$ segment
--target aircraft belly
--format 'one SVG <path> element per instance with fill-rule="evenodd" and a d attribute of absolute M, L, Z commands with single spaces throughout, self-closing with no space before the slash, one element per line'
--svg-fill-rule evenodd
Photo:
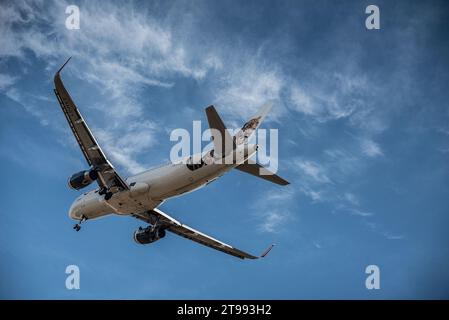
<path fill-rule="evenodd" d="M 159 205 L 162 202 L 157 200 L 152 200 L 149 195 L 149 191 L 137 196 L 130 196 L 130 193 L 117 194 L 107 201 L 107 204 L 114 209 L 115 213 L 122 215 L 126 215 L 131 214 L 136 212 L 140 212 L 153 209 Z"/>
<path fill-rule="evenodd" d="M 175 172 L 154 184 L 150 189 L 151 197 L 157 199 L 165 199 L 195 190 L 204 186 L 231 169 L 232 167 L 224 165 L 210 165 L 193 171 L 189 170 L 185 165 L 178 168 Z"/>

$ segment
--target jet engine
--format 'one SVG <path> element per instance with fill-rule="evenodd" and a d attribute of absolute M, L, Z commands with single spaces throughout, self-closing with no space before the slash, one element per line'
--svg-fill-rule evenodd
<path fill-rule="evenodd" d="M 68 184 L 70 188 L 74 189 L 79 190 L 87 186 L 97 179 L 98 177 L 98 172 L 95 170 L 85 170 L 87 171 L 83 171 L 73 174 L 69 179 Z"/>
<path fill-rule="evenodd" d="M 137 243 L 142 244 L 148 244 L 156 241 L 164 237 L 165 237 L 166 231 L 162 228 L 158 228 L 153 230 L 153 228 L 154 227 L 150 226 L 146 228 L 139 227 L 139 228 L 134 234 L 134 239 Z"/>

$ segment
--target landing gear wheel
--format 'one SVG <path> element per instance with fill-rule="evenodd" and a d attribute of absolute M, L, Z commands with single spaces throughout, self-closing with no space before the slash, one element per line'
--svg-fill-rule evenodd
<path fill-rule="evenodd" d="M 107 193 L 107 189 L 108 188 L 104 187 L 100 189 L 98 193 L 99 195 L 103 195 Z"/>
<path fill-rule="evenodd" d="M 78 232 L 78 230 L 79 232 L 81 228 L 81 224 L 85 221 L 87 220 L 87 216 L 86 218 L 83 214 L 82 217 L 79 223 L 75 224 L 73 228 L 74 230 Z"/>
<path fill-rule="evenodd" d="M 111 192 L 107 192 L 104 197 L 105 201 L 106 200 L 112 199 L 111 198 L 113 195 L 113 193 Z"/>
<path fill-rule="evenodd" d="M 166 233 L 165 229 L 161 228 L 159 228 L 158 231 L 158 237 L 161 239 L 165 237 Z"/>

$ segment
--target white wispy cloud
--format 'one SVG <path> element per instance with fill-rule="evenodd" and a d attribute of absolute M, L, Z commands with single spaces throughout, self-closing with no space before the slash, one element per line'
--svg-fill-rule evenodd
<path fill-rule="evenodd" d="M 265 211 L 263 214 L 263 220 L 259 227 L 260 230 L 264 232 L 273 233 L 280 232 L 279 228 L 281 224 L 285 222 L 287 217 L 289 213 L 286 211 L 282 211 L 268 210 L 270 211 Z"/>
<path fill-rule="evenodd" d="M 444 154 L 449 153 L 449 147 L 444 147 L 440 148 L 437 148 L 438 151 Z"/>
<path fill-rule="evenodd" d="M 222 71 L 224 75 L 220 82 L 216 84 L 215 92 L 216 96 L 215 102 L 228 114 L 247 118 L 253 114 L 257 108 L 267 101 L 274 101 L 274 106 L 271 117 L 276 120 L 287 114 L 286 105 L 292 111 L 301 113 L 320 123 L 340 119 L 347 118 L 349 124 L 359 128 L 370 125 L 372 131 L 378 130 L 383 124 L 380 119 L 375 116 L 363 99 L 371 95 L 370 85 L 364 77 L 355 71 L 329 73 L 324 71 L 316 71 L 316 77 L 303 80 L 304 84 L 300 84 L 297 79 L 293 78 L 274 62 L 268 63 L 256 56 L 246 57 L 244 53 L 239 59 L 231 59 L 226 61 L 226 67 Z"/>
<path fill-rule="evenodd" d="M 313 183 L 322 184 L 326 184 L 331 182 L 325 171 L 326 171 L 321 165 L 313 161 L 308 160 L 296 159 L 294 163 L 300 174 L 303 179 L 310 181 Z"/>
<path fill-rule="evenodd" d="M 348 178 L 352 176 L 358 172 L 362 171 L 365 166 L 363 159 L 358 149 L 358 144 L 355 140 L 354 142 L 350 140 L 345 142 L 344 146 L 339 145 L 338 147 L 323 150 L 323 159 L 322 163 L 326 170 L 332 174 L 332 179 L 337 182 L 341 183 L 345 182 Z"/>
<path fill-rule="evenodd" d="M 378 113 L 380 112 L 374 107 L 370 106 L 365 106 L 358 110 L 349 118 L 349 123 L 354 127 L 360 129 L 362 134 L 369 134 L 373 135 L 381 133 L 387 129 L 388 125 L 383 115 Z"/>
<path fill-rule="evenodd" d="M 295 109 L 296 110 L 307 115 L 318 115 L 321 111 L 321 105 L 312 100 L 315 100 L 309 95 L 299 86 L 293 86 L 291 90 L 291 100 Z"/>
<path fill-rule="evenodd" d="M 297 158 L 291 161 L 290 167 L 297 175 L 295 189 L 314 203 L 319 203 L 324 202 L 332 204 L 336 211 L 365 218 L 375 214 L 364 209 L 358 196 L 354 192 L 348 191 L 348 180 L 355 172 L 359 170 L 357 163 L 362 160 L 346 150 L 340 149 L 332 149 L 330 150 L 324 150 L 321 161 L 308 160 L 301 158 Z"/>
<path fill-rule="evenodd" d="M 436 129 L 437 131 L 438 132 L 439 132 L 445 135 L 449 135 L 449 130 L 448 128 L 440 127 Z"/>
<path fill-rule="evenodd" d="M 137 122 L 127 126 L 122 135 L 118 137 L 111 135 L 110 131 L 98 128 L 95 131 L 107 152 L 116 162 L 118 164 L 126 168 L 131 174 L 135 174 L 145 170 L 145 166 L 134 160 L 138 154 L 145 150 L 149 149 L 158 143 L 155 137 L 155 133 L 158 129 L 158 126 L 153 122 L 148 120 L 143 122 Z"/>
<path fill-rule="evenodd" d="M 325 122 L 338 119 L 351 117 L 354 113 L 363 110 L 365 107 L 363 100 L 361 99 L 362 93 L 368 91 L 368 86 L 365 78 L 352 72 L 344 73 L 339 72 L 329 73 L 317 71 L 319 80 L 309 79 L 307 86 L 293 81 L 289 89 L 290 93 L 290 104 L 292 109 L 306 115 L 319 122 Z"/>
<path fill-rule="evenodd" d="M 215 99 L 216 103 L 225 114 L 236 117 L 247 119 L 255 114 L 262 105 L 269 101 L 273 102 L 274 106 L 269 116 L 275 118 L 282 114 L 283 110 L 281 91 L 284 85 L 283 75 L 273 66 L 260 64 L 252 60 L 245 61 L 231 62 L 230 68 L 225 72 L 222 80 L 216 85 L 215 94 Z"/>
<path fill-rule="evenodd" d="M 18 78 L 7 74 L 0 74 L 0 91 L 4 91 L 5 90 L 14 84 L 17 79 Z"/>
<path fill-rule="evenodd" d="M 345 199 L 351 204 L 355 205 L 359 205 L 359 201 L 357 197 L 353 193 L 349 192 L 345 192 L 344 195 L 344 199 Z"/>
<path fill-rule="evenodd" d="M 10 87 L 5 91 L 5 95 L 10 99 L 14 101 L 23 107 L 26 111 L 34 116 L 39 119 L 40 124 L 46 127 L 49 123 L 46 117 L 42 111 L 35 107 L 34 101 L 33 100 L 35 99 L 30 99 L 30 95 L 22 93 L 14 87 Z"/>
<path fill-rule="evenodd" d="M 322 249 L 323 248 L 322 244 L 321 244 L 318 242 L 316 241 L 314 241 L 312 242 L 314 246 L 318 249 Z"/>
<path fill-rule="evenodd" d="M 259 221 L 259 227 L 260 232 L 275 233 L 281 232 L 284 225 L 292 218 L 291 213 L 292 205 L 295 195 L 294 189 L 290 187 L 287 187 L 282 189 L 276 188 L 267 192 L 257 201 L 253 207 L 254 214 Z"/>
<path fill-rule="evenodd" d="M 381 148 L 377 143 L 370 139 L 362 139 L 361 142 L 361 147 L 363 154 L 369 157 L 375 157 L 382 156 L 383 154 L 383 152 Z"/>
<path fill-rule="evenodd" d="M 405 236 L 403 235 L 396 235 L 388 233 L 384 233 L 384 236 L 389 240 L 401 240 L 405 239 Z"/>
<path fill-rule="evenodd" d="M 358 209 L 353 208 L 349 209 L 349 211 L 351 214 L 363 217 L 366 217 L 373 216 L 373 213 L 359 210 L 359 209 Z"/>
<path fill-rule="evenodd" d="M 321 201 L 323 200 L 322 191 L 320 191 L 312 190 L 309 186 L 305 185 L 301 185 L 299 189 L 304 195 L 310 198 L 313 202 Z"/>
<path fill-rule="evenodd" d="M 405 240 L 406 236 L 403 234 L 399 234 L 393 233 L 387 230 L 383 226 L 378 223 L 370 221 L 365 221 L 364 224 L 368 227 L 374 232 L 384 237 L 385 239 L 390 240 Z"/>

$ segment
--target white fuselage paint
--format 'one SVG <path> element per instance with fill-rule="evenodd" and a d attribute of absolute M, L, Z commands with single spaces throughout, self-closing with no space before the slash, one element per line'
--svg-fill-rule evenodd
<path fill-rule="evenodd" d="M 103 196 L 98 194 L 98 189 L 85 193 L 76 199 L 69 210 L 69 217 L 76 220 L 81 220 L 83 216 L 88 219 L 95 219 L 110 214 L 128 215 L 153 209 L 160 205 L 165 200 L 197 189 L 204 186 L 235 167 L 254 154 L 257 150 L 257 145 L 247 145 L 245 146 L 239 146 L 234 152 L 235 164 L 219 164 L 215 163 L 203 165 L 203 166 L 194 170 L 190 170 L 185 163 L 169 164 L 153 169 L 146 171 L 126 179 L 126 181 L 130 187 L 130 190 L 121 191 L 114 194 L 111 199 L 106 201 Z M 219 160 L 214 159 L 215 162 Z"/>

